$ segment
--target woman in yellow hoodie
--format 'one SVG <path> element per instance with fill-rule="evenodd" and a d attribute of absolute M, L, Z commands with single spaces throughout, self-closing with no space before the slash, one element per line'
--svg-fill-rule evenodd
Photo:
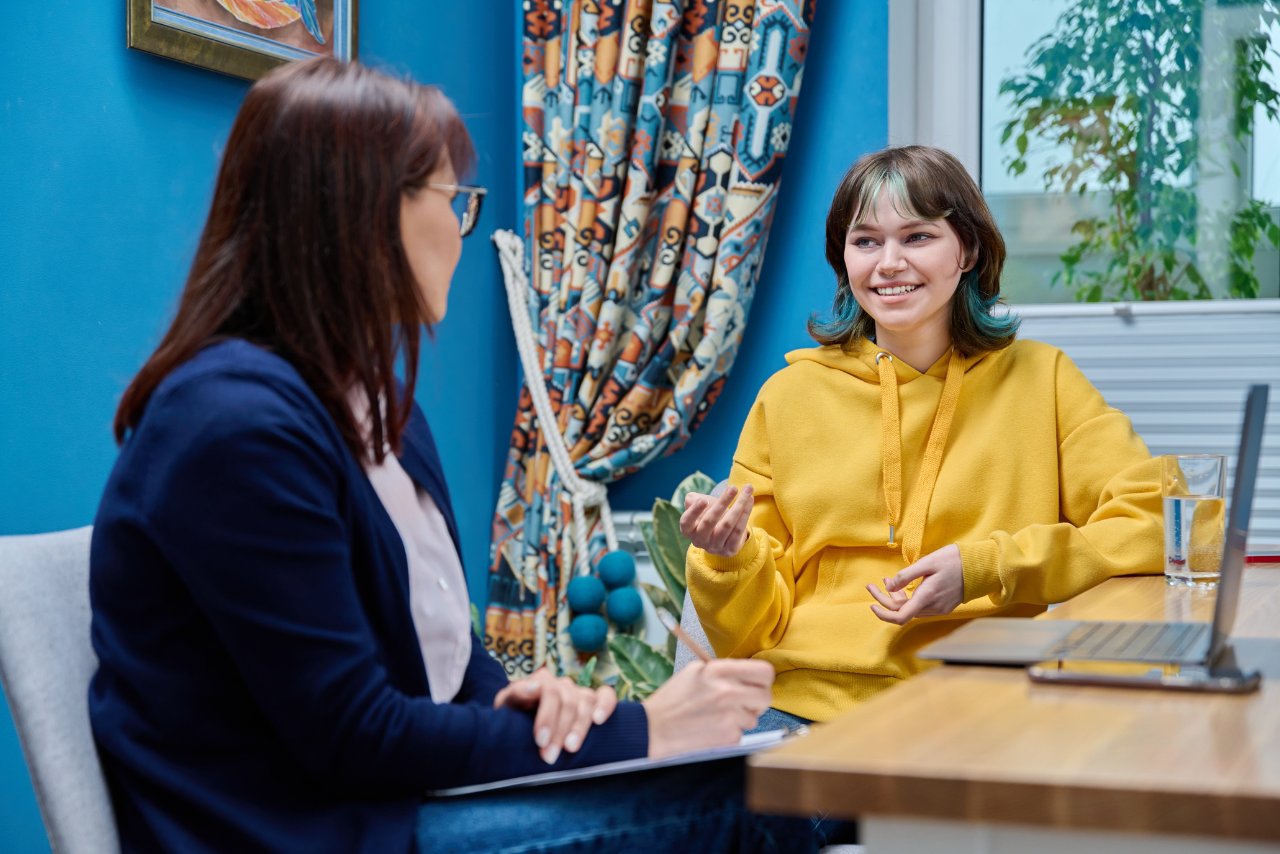
<path fill-rule="evenodd" d="M 680 525 L 694 545 L 687 557 L 688 590 L 717 655 L 765 659 L 775 666 L 774 707 L 794 718 L 823 721 L 928 666 L 914 652 L 975 616 L 1032 616 L 1115 575 L 1161 572 L 1162 532 L 1158 466 L 1124 414 L 1110 406 L 1063 352 L 1040 342 L 1015 340 L 1017 318 L 990 314 L 999 296 L 1005 245 L 977 186 L 954 157 L 937 149 L 912 145 L 865 155 L 850 169 L 835 194 L 826 225 L 826 254 L 838 280 L 832 320 L 808 325 L 820 347 L 789 353 L 786 367 L 765 383 L 744 425 L 724 495 L 690 495 Z"/>

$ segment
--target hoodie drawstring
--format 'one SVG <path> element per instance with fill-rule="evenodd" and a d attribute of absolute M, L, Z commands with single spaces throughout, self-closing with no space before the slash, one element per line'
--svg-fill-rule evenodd
<path fill-rule="evenodd" d="M 901 543 L 895 541 L 901 510 L 902 472 L 898 382 L 891 355 L 885 351 L 876 355 L 876 362 L 880 378 L 882 413 L 883 443 L 882 465 L 886 506 L 890 527 L 890 539 L 886 545 L 891 548 L 901 547 L 907 565 L 914 564 L 919 558 L 928 511 L 964 375 L 964 357 L 953 347 L 942 393 L 913 494 L 913 500 L 903 523 Z"/>
<path fill-rule="evenodd" d="M 881 352 L 875 357 L 880 379 L 883 441 L 882 466 L 887 515 L 889 520 L 889 540 L 886 547 L 896 548 L 900 545 L 895 540 L 895 529 L 899 522 L 901 509 L 901 451 L 898 384 L 891 354 Z"/>

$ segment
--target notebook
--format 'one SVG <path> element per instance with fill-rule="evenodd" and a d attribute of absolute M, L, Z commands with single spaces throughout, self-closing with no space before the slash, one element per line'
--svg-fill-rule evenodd
<path fill-rule="evenodd" d="M 791 730 L 783 729 L 744 735 L 739 744 L 676 755 L 657 760 L 645 758 L 609 763 L 563 771 L 555 771 L 475 785 L 437 790 L 426 792 L 429 798 L 457 797 L 506 789 L 540 786 L 620 774 L 744 756 L 784 743 L 807 734 L 806 726 Z"/>

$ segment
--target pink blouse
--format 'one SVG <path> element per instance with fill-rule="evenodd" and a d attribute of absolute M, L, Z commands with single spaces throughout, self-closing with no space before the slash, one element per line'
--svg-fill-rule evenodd
<path fill-rule="evenodd" d="M 427 674 L 432 701 L 445 704 L 454 698 L 461 686 L 471 653 L 471 634 L 470 603 L 463 570 L 443 515 L 429 494 L 416 486 L 394 455 L 388 452 L 380 465 L 364 458 L 362 465 L 369 480 L 400 535 L 407 556 L 410 596 L 410 610 Z M 348 398 L 358 422 L 367 425 L 367 400 L 361 389 L 353 389 Z"/>

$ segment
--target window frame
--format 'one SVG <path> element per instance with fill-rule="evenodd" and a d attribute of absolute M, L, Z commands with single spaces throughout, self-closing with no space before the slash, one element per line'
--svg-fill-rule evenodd
<path fill-rule="evenodd" d="M 888 0 L 888 145 L 925 144 L 953 152 L 982 188 L 983 0 Z M 1025 316 L 1096 316 L 1096 310 L 1081 311 L 1085 304 L 1059 303 L 1019 303 L 1015 309 Z M 1239 11 L 1219 9 L 1219 38 L 1248 30 L 1248 23 Z M 1215 309 L 1215 313 L 1245 312 L 1267 297 L 1244 300 L 1212 300 L 1233 304 L 1232 308 Z M 1230 179 L 1223 178 L 1217 182 L 1203 181 L 1199 186 L 1200 195 L 1224 192 L 1217 184 Z M 1105 303 L 1123 315 L 1134 302 Z M 1226 81 L 1205 81 L 1206 89 L 1216 92 Z M 1222 140 L 1206 138 L 1201 145 L 1220 144 Z M 1252 181 L 1251 167 L 1244 179 Z M 1252 166 L 1252 156 L 1243 159 Z"/>
<path fill-rule="evenodd" d="M 888 142 L 892 145 L 923 144 L 942 148 L 955 154 L 981 187 L 982 67 L 982 0 L 889 0 L 888 43 Z"/>

